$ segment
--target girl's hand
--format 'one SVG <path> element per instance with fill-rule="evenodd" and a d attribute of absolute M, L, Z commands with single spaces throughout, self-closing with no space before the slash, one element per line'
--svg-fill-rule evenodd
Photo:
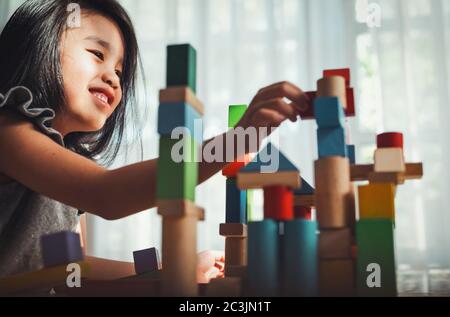
<path fill-rule="evenodd" d="M 202 284 L 209 283 L 211 279 L 224 277 L 224 264 L 225 260 L 224 253 L 220 251 L 205 251 L 198 254 L 197 269 L 197 282 Z"/>

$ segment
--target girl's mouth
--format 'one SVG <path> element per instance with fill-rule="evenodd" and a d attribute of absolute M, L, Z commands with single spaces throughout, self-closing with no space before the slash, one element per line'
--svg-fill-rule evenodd
<path fill-rule="evenodd" d="M 107 97 L 104 93 L 97 91 L 95 91 L 91 90 L 90 92 L 93 97 L 94 97 L 95 101 L 103 107 L 105 107 L 110 110 L 111 106 L 108 102 L 108 95 Z"/>

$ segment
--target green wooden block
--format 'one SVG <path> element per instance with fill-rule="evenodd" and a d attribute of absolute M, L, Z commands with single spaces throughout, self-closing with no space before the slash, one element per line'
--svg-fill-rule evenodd
<path fill-rule="evenodd" d="M 189 86 L 196 94 L 196 74 L 197 54 L 195 49 L 189 44 L 183 44 L 181 45 L 171 45 L 167 47 L 167 87 L 180 86 Z"/>
<path fill-rule="evenodd" d="M 247 105 L 230 105 L 229 108 L 228 127 L 230 128 L 234 128 L 239 122 L 243 116 L 247 109 Z"/>
<path fill-rule="evenodd" d="M 390 297 L 397 296 L 396 277 L 395 251 L 394 238 L 394 226 L 392 221 L 388 219 L 366 219 L 358 221 L 356 228 L 356 235 L 358 248 L 357 267 L 357 286 L 358 296 L 373 296 Z M 369 287 L 370 282 L 374 282 L 373 267 L 374 264 L 380 267 L 380 284 L 375 286 Z"/>
<path fill-rule="evenodd" d="M 195 202 L 195 190 L 198 183 L 198 145 L 191 136 L 187 135 L 179 140 L 166 137 L 160 137 L 159 157 L 157 171 L 157 200 L 169 200 L 186 199 Z M 174 155 L 172 158 L 172 151 Z"/>

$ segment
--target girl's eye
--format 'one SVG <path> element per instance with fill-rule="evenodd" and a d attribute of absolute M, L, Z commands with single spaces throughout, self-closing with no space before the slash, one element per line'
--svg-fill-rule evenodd
<path fill-rule="evenodd" d="M 88 51 L 90 52 L 100 59 L 100 60 L 104 61 L 104 57 L 103 53 L 99 52 L 101 51 L 91 50 L 93 51 Z"/>

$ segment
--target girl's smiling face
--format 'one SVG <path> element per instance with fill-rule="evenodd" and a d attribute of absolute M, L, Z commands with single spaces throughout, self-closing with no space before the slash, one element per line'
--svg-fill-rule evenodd
<path fill-rule="evenodd" d="M 67 103 L 56 115 L 52 126 L 64 136 L 72 132 L 95 132 L 103 128 L 106 121 L 113 113 L 119 104 L 122 98 L 121 76 L 124 56 L 124 39 L 119 27 L 110 19 L 99 14 L 92 13 L 82 15 L 81 22 L 81 28 L 69 28 L 64 32 L 61 42 L 61 64 L 64 86 L 64 92 Z"/>

